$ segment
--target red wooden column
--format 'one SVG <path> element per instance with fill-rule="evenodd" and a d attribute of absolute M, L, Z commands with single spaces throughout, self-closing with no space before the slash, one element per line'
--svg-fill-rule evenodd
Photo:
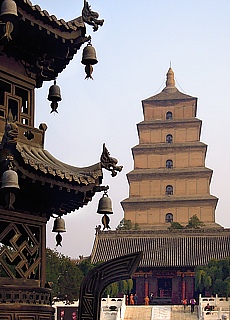
<path fill-rule="evenodd" d="M 145 275 L 145 297 L 149 295 L 149 285 L 147 275 Z"/>
<path fill-rule="evenodd" d="M 186 286 L 184 277 L 184 273 L 182 273 L 181 278 L 181 297 L 183 301 L 186 297 Z"/>

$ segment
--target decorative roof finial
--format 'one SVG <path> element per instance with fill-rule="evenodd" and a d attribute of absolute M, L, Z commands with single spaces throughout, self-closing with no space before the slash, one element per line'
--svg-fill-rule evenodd
<path fill-rule="evenodd" d="M 123 167 L 124 166 L 117 166 L 118 160 L 115 158 L 111 157 L 109 152 L 104 143 L 103 146 L 103 151 L 100 159 L 102 167 L 102 168 L 106 168 L 105 169 L 112 172 L 112 177 L 116 176 L 118 171 L 119 172 L 122 171 Z"/>
<path fill-rule="evenodd" d="M 89 4 L 86 0 L 84 0 L 84 6 L 82 10 L 82 17 L 84 22 L 88 24 L 93 26 L 93 31 L 97 31 L 100 25 L 101 26 L 102 26 L 104 22 L 104 19 L 98 20 L 99 15 L 98 13 L 91 10 L 91 6 Z"/>
<path fill-rule="evenodd" d="M 171 65 L 167 73 L 166 87 L 175 87 L 174 73 L 171 67 Z"/>
<path fill-rule="evenodd" d="M 170 67 L 167 73 L 166 78 L 166 86 L 163 90 L 164 92 L 168 92 L 172 93 L 173 92 L 178 91 L 176 87 L 175 86 L 174 72 L 173 71 L 171 67 L 171 60 L 170 63 Z"/>

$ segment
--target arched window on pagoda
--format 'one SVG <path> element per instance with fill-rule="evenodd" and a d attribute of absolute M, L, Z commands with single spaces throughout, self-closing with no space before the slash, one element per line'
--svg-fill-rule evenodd
<path fill-rule="evenodd" d="M 171 159 L 167 159 L 169 160 L 166 160 L 166 169 L 172 169 L 173 167 L 173 161 Z"/>
<path fill-rule="evenodd" d="M 166 137 L 166 143 L 172 143 L 173 141 L 173 136 L 170 134 L 169 133 Z"/>
<path fill-rule="evenodd" d="M 173 195 L 173 187 L 171 185 L 167 185 L 166 188 L 166 195 Z"/>
<path fill-rule="evenodd" d="M 165 217 L 165 221 L 168 223 L 174 222 L 173 221 L 173 214 L 171 213 L 167 213 Z"/>
<path fill-rule="evenodd" d="M 166 120 L 172 120 L 173 119 L 173 115 L 171 111 L 168 111 L 166 114 Z"/>

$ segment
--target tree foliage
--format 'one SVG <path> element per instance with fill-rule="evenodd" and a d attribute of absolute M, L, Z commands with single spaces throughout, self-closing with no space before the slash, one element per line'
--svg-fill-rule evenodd
<path fill-rule="evenodd" d="M 169 227 L 167 228 L 170 230 L 181 229 L 185 228 L 178 222 L 171 222 Z"/>
<path fill-rule="evenodd" d="M 118 282 L 115 282 L 106 287 L 105 292 L 104 290 L 103 296 L 107 296 L 109 295 L 111 297 L 115 297 L 119 294 L 118 293 L 123 295 L 131 292 L 133 288 L 133 281 L 132 279 L 128 279 L 126 280 L 122 280 Z"/>
<path fill-rule="evenodd" d="M 118 226 L 117 225 L 116 230 L 140 230 L 140 228 L 138 224 L 136 222 L 135 224 L 130 221 L 132 220 L 128 220 L 124 218 L 120 221 L 120 222 Z"/>
<path fill-rule="evenodd" d="M 79 291 L 81 282 L 83 278 L 83 273 L 77 265 L 70 258 L 50 249 L 46 249 L 46 280 L 52 284 L 53 295 L 57 297 L 62 300 L 72 301 L 78 299 L 79 295 Z"/>
<path fill-rule="evenodd" d="M 199 219 L 196 214 L 194 215 L 189 219 L 188 224 L 186 227 L 187 228 L 192 228 L 196 229 L 204 226 L 204 223 L 200 220 Z"/>
<path fill-rule="evenodd" d="M 78 265 L 75 260 L 48 248 L 46 250 L 46 281 L 52 284 L 51 286 L 53 291 L 53 295 L 61 300 L 66 300 L 71 302 L 74 300 L 78 299 L 80 286 L 84 276 L 97 265 L 91 264 L 90 259 L 83 259 Z"/>
<path fill-rule="evenodd" d="M 220 296 L 224 296 L 227 298 L 230 294 L 230 257 L 222 260 L 212 260 L 205 266 L 196 267 L 195 272 L 195 285 L 197 290 L 201 292 L 205 290 L 214 295 L 217 294 Z"/>
<path fill-rule="evenodd" d="M 182 229 L 187 228 L 192 229 L 197 229 L 205 226 L 205 224 L 200 220 L 199 219 L 196 214 L 191 217 L 190 218 L 187 225 L 185 227 L 178 222 L 173 222 L 173 220 L 168 228 L 169 230 Z"/>

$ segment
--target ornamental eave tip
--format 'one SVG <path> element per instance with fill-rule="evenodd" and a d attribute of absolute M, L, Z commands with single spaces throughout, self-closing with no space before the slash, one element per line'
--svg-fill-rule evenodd
<path fill-rule="evenodd" d="M 102 26 L 104 22 L 104 19 L 98 20 L 99 15 L 98 13 L 91 10 L 91 6 L 89 4 L 86 0 L 84 0 L 84 5 L 82 11 L 82 18 L 84 22 L 92 26 L 93 26 L 93 30 L 94 32 L 98 30 L 99 26 Z"/>
<path fill-rule="evenodd" d="M 100 159 L 102 167 L 103 168 L 111 172 L 112 177 L 116 176 L 117 174 L 117 172 L 121 172 L 123 168 L 123 166 L 117 166 L 118 160 L 115 158 L 111 157 L 109 152 L 104 143 L 103 146 L 103 151 Z"/>

